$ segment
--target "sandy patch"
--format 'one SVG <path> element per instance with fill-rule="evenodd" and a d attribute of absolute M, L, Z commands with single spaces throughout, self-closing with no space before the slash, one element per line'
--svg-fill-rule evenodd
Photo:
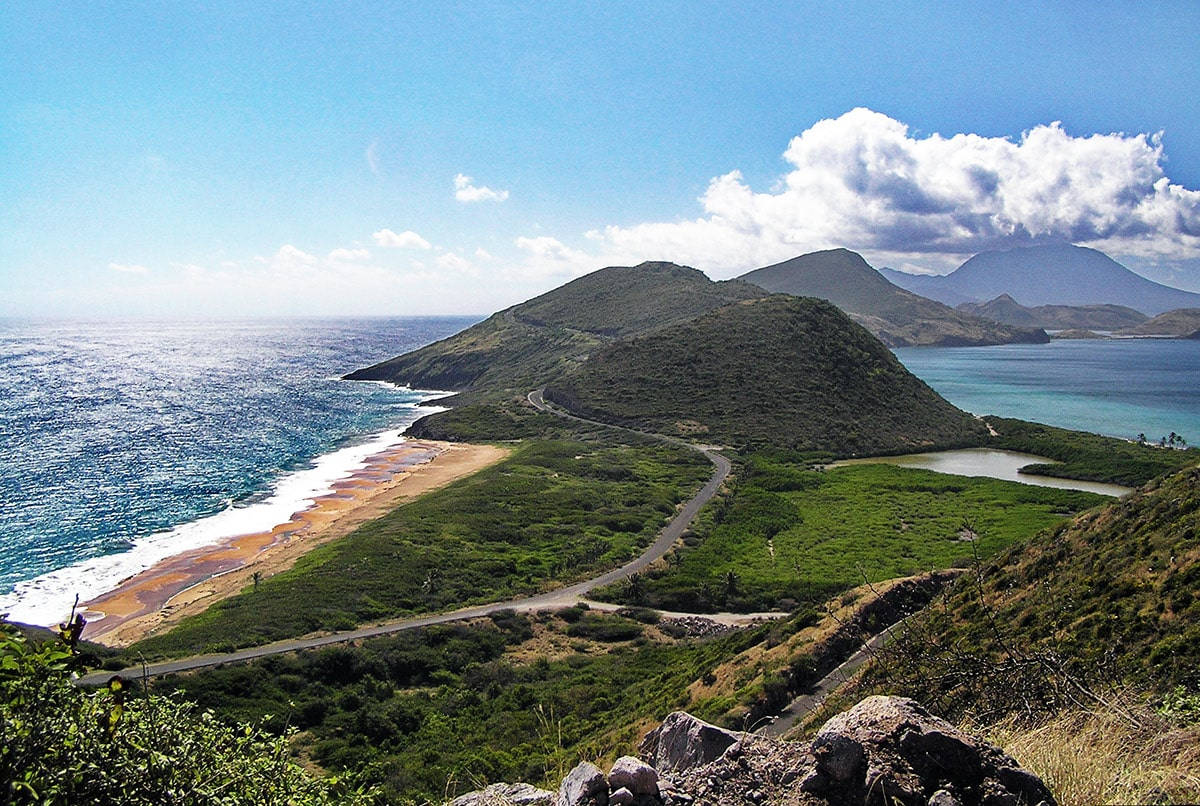
<path fill-rule="evenodd" d="M 313 548 L 346 535 L 365 522 L 380 517 L 405 502 L 478 471 L 508 456 L 509 450 L 498 446 L 411 440 L 370 457 L 363 469 L 335 484 L 333 490 L 270 531 L 231 537 L 216 544 L 175 555 L 123 582 L 118 588 L 86 603 L 89 621 L 84 638 L 111 646 L 125 646 L 168 627 L 253 584 L 257 573 L 262 580 L 291 567 L 299 557 Z"/>

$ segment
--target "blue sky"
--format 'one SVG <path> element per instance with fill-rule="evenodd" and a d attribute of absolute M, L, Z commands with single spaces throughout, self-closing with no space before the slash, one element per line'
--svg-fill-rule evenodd
<path fill-rule="evenodd" d="M 703 3 L 642 3 L 233 3 L 5 4 L 0 28 L 0 314 L 117 316 L 366 313 L 487 313 L 608 263 L 671 258 L 723 278 L 812 249 L 843 246 L 861 251 L 875 264 L 944 273 L 976 251 L 1052 238 L 1094 245 L 1157 279 L 1200 290 L 1200 3 L 1160 3 Z"/>

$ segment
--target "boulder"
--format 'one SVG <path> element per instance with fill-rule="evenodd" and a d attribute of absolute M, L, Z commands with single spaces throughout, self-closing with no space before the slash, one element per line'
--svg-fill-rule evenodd
<path fill-rule="evenodd" d="M 621 787 L 614 790 L 609 796 L 609 802 L 610 806 L 631 806 L 634 802 L 635 798 L 633 793 L 626 787 Z"/>
<path fill-rule="evenodd" d="M 637 758 L 630 756 L 625 756 L 618 759 L 612 767 L 608 775 L 608 781 L 610 786 L 614 791 L 620 788 L 625 788 L 633 795 L 657 795 L 659 775 L 656 769 Z"/>
<path fill-rule="evenodd" d="M 607 806 L 609 789 L 608 782 L 601 770 L 589 762 L 582 762 L 567 774 L 560 785 L 554 806 Z"/>
<path fill-rule="evenodd" d="M 721 757 L 726 750 L 738 740 L 738 735 L 698 719 L 685 712 L 680 711 L 669 714 L 661 725 L 648 733 L 639 747 L 640 756 L 660 772 L 680 771 L 711 762 Z"/>
<path fill-rule="evenodd" d="M 551 806 L 555 796 L 553 792 L 543 790 L 526 783 L 499 783 L 490 785 L 484 789 L 462 795 L 451 801 L 450 806 Z"/>

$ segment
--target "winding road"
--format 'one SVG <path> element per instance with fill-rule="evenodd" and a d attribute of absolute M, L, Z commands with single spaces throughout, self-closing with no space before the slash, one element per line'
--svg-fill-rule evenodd
<path fill-rule="evenodd" d="M 541 389 L 529 392 L 528 399 L 531 405 L 544 412 L 593 426 L 624 431 L 661 442 L 689 448 L 703 454 L 714 466 L 714 473 L 701 489 L 659 533 L 654 543 L 639 556 L 623 566 L 591 579 L 535 596 L 502 601 L 430 615 L 393 620 L 376 625 L 322 636 L 281 641 L 228 653 L 208 654 L 130 667 L 116 671 L 97 671 L 78 678 L 77 685 L 101 686 L 115 675 L 130 678 L 157 676 L 218 665 L 243 662 L 267 656 L 315 648 L 456 621 L 478 618 L 504 610 L 528 611 L 568 607 L 582 600 L 589 591 L 621 580 L 633 574 L 642 572 L 667 553 L 705 504 L 712 499 L 730 473 L 730 461 L 710 447 L 692 444 L 680 439 L 607 424 L 579 417 L 546 403 Z"/>

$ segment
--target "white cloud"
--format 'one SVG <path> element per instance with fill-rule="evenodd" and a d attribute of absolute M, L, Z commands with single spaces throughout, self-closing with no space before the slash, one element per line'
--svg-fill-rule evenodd
<path fill-rule="evenodd" d="M 471 268 L 471 262 L 452 252 L 447 252 L 440 255 L 436 261 L 437 265 L 442 268 L 458 271 L 464 271 Z"/>
<path fill-rule="evenodd" d="M 408 230 L 398 234 L 389 229 L 382 229 L 372 234 L 373 238 L 378 245 L 386 247 L 428 249 L 432 248 L 428 241 L 415 232 Z"/>
<path fill-rule="evenodd" d="M 357 262 L 368 260 L 371 256 L 369 250 L 364 248 L 337 248 L 329 252 L 328 258 L 333 261 Z"/>
<path fill-rule="evenodd" d="M 1164 172 L 1160 134 L 1101 134 L 1073 137 L 1058 122 L 1034 127 L 1016 140 L 970 134 L 913 136 L 904 123 L 861 107 L 817 123 L 791 140 L 783 156 L 792 168 L 767 192 L 754 191 L 736 170 L 712 179 L 701 200 L 704 216 L 691 220 L 608 227 L 588 234 L 607 255 L 670 259 L 727 274 L 818 249 L 842 246 L 867 252 L 872 259 L 946 271 L 967 255 L 984 250 L 1055 241 L 1088 244 L 1115 254 L 1179 260 L 1200 256 L 1200 193 L 1170 182 Z"/>
<path fill-rule="evenodd" d="M 111 262 L 107 265 L 110 270 L 123 273 L 140 274 L 145 274 L 149 272 L 148 268 L 143 265 L 137 264 L 124 264 Z"/>
<path fill-rule="evenodd" d="M 466 203 L 489 201 L 505 201 L 509 196 L 509 190 L 494 190 L 486 186 L 474 186 L 472 178 L 461 173 L 456 175 L 454 179 L 455 197 L 458 201 Z"/>
<path fill-rule="evenodd" d="M 492 255 L 481 247 L 480 247 L 475 250 L 474 254 L 477 258 L 481 260 L 490 261 L 495 259 L 493 255 Z"/>

